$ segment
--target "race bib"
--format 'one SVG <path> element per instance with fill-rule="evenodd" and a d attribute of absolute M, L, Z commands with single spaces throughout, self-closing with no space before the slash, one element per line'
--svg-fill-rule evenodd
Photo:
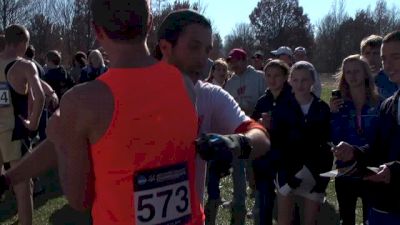
<path fill-rule="evenodd" d="M 5 107 L 10 106 L 11 103 L 10 92 L 9 88 L 7 83 L 0 83 L 0 107 Z"/>
<path fill-rule="evenodd" d="M 191 214 L 190 189 L 189 187 L 188 170 L 186 163 L 182 163 L 166 167 L 137 172 L 134 176 L 134 202 L 136 219 L 136 225 L 178 225 L 185 224 L 190 220 Z"/>

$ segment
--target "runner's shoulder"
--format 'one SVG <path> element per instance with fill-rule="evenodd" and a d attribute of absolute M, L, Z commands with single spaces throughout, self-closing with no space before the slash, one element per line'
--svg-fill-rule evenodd
<path fill-rule="evenodd" d="M 10 69 L 10 70 L 12 69 L 19 73 L 23 71 L 24 72 L 30 72 L 30 74 L 34 73 L 36 71 L 36 67 L 34 63 L 32 61 L 21 58 L 17 58 L 14 64 Z"/>
<path fill-rule="evenodd" d="M 107 104 L 112 103 L 112 94 L 108 86 L 101 82 L 96 80 L 84 83 L 75 86 L 69 90 L 62 96 L 60 104 L 65 104 L 70 105 L 77 108 L 77 110 L 88 111 L 98 111 L 99 107 L 103 107 L 107 108 Z"/>

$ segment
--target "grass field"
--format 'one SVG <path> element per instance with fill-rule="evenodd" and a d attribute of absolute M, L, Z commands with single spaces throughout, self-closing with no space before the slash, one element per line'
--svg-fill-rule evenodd
<path fill-rule="evenodd" d="M 46 189 L 46 193 L 40 196 L 38 196 L 35 200 L 34 225 L 44 225 L 48 224 L 57 225 L 86 225 L 90 224 L 90 217 L 89 213 L 84 213 L 76 212 L 68 206 L 66 201 L 62 196 L 58 182 L 56 171 L 50 171 L 41 178 L 41 181 Z M 331 181 L 328 187 L 327 194 L 327 201 L 322 207 L 319 224 L 328 225 L 338 225 L 339 221 L 338 208 L 334 188 L 334 183 Z M 0 225 L 6 225 L 17 224 L 16 207 L 15 201 L 12 195 L 8 193 L 4 202 L 0 202 Z M 325 101 L 329 98 L 330 92 L 334 87 L 333 79 L 325 75 L 320 78 L 322 78 L 323 90 L 322 97 Z M 232 185 L 229 177 L 223 179 L 221 183 L 222 188 L 221 193 L 223 198 L 230 201 L 232 194 Z M 230 221 L 230 214 L 229 210 L 225 208 L 220 208 L 217 223 L 219 225 L 228 225 Z M 254 203 L 254 199 L 248 198 L 247 205 L 248 210 L 251 210 L 252 206 Z M 360 207 L 358 207 L 357 214 L 357 224 L 361 224 L 361 214 Z M 247 219 L 246 224 L 253 224 L 252 220 Z"/>

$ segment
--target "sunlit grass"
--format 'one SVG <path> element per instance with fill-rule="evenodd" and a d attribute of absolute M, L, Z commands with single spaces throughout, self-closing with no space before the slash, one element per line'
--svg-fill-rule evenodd
<path fill-rule="evenodd" d="M 64 196 L 63 198 L 58 184 L 58 180 L 55 172 L 51 170 L 42 180 L 42 181 L 46 187 L 46 193 L 43 195 L 35 199 L 34 225 L 41 225 L 49 224 L 60 225 L 86 225 L 90 224 L 89 213 L 83 214 L 74 211 L 68 206 Z M 338 225 L 338 207 L 334 187 L 334 182 L 330 181 L 327 191 L 327 202 L 322 208 L 321 213 L 320 224 L 327 225 Z M 0 203 L 0 225 L 6 225 L 17 224 L 16 208 L 14 199 L 9 192 L 5 202 Z M 231 200 L 233 191 L 230 176 L 221 180 L 221 194 L 223 199 L 227 200 Z M 330 77 L 323 77 L 323 88 L 321 98 L 327 102 L 330 96 L 330 93 L 334 86 Z M 226 225 L 230 224 L 230 209 L 226 208 L 220 207 L 217 222 L 218 225 Z M 251 211 L 255 200 L 247 197 L 247 210 Z M 361 218 L 362 212 L 359 204 L 357 210 L 357 224 L 361 224 Z M 246 219 L 246 224 L 253 224 L 252 219 Z"/>

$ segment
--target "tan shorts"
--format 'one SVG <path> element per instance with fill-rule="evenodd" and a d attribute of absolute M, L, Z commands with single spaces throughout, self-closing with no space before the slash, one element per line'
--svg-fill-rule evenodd
<path fill-rule="evenodd" d="M 5 163 L 20 159 L 22 157 L 21 150 L 21 141 L 19 140 L 11 141 L 12 137 L 12 130 L 8 131 L 2 132 L 0 134 L 0 165 L 4 163 Z"/>

